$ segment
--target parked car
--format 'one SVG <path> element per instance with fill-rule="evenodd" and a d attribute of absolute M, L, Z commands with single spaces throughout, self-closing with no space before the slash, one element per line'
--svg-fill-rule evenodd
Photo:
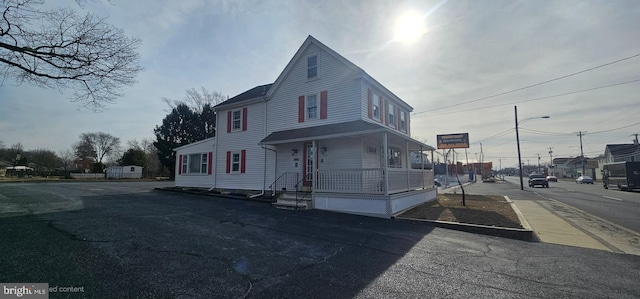
<path fill-rule="evenodd" d="M 591 177 L 587 176 L 581 176 L 577 178 L 576 181 L 577 184 L 593 184 L 593 179 Z"/>
<path fill-rule="evenodd" d="M 546 177 L 547 181 L 552 182 L 557 182 L 557 177 L 552 175 Z"/>
<path fill-rule="evenodd" d="M 529 180 L 529 187 L 541 186 L 545 188 L 549 188 L 549 184 L 546 178 L 544 177 L 534 177 Z"/>

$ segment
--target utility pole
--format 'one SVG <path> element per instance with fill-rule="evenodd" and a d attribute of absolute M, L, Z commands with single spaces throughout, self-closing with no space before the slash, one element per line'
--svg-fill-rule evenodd
<path fill-rule="evenodd" d="M 551 170 L 551 175 L 555 175 L 554 172 L 554 168 L 555 168 L 553 164 L 552 153 L 553 153 L 552 148 L 554 147 L 549 147 L 549 153 L 548 151 L 550 158 L 550 165 L 549 163 Z"/>
<path fill-rule="evenodd" d="M 584 177 L 585 173 L 585 168 L 584 159 L 583 148 L 582 137 L 586 132 L 579 131 L 577 136 L 581 137 L 580 138 L 580 142 L 581 158 L 582 174 Z"/>
<path fill-rule="evenodd" d="M 540 173 L 540 154 L 537 154 L 538 160 L 538 164 L 537 171 L 539 175 Z"/>
<path fill-rule="evenodd" d="M 481 152 L 480 153 L 480 168 L 481 180 L 483 180 L 483 152 L 482 143 L 480 143 Z"/>

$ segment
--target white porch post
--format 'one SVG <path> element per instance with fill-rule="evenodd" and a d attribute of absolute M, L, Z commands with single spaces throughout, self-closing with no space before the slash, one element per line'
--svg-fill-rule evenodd
<path fill-rule="evenodd" d="M 425 189 L 424 176 L 424 163 L 423 148 L 421 144 L 420 146 L 420 161 L 421 165 L 420 170 L 421 168 L 422 181 L 423 189 Z M 433 159 L 432 162 L 432 171 L 434 167 Z"/>
<path fill-rule="evenodd" d="M 312 194 L 315 194 L 317 174 L 318 172 L 318 165 L 316 160 L 317 153 L 317 149 L 316 151 L 317 144 L 316 140 L 312 140 L 312 150 L 311 157 L 312 155 L 311 161 L 312 159 L 313 170 L 311 174 L 312 178 L 311 183 L 311 188 Z"/>
<path fill-rule="evenodd" d="M 384 193 L 385 195 L 389 195 L 389 191 L 388 170 L 388 147 L 387 132 L 383 132 L 383 155 L 384 163 L 383 167 L 384 179 Z"/>
<path fill-rule="evenodd" d="M 411 159 L 410 155 L 409 146 L 409 141 L 407 140 L 405 141 L 406 145 L 406 163 L 405 161 L 406 167 L 406 188 L 408 192 L 410 189 L 410 181 Z"/>

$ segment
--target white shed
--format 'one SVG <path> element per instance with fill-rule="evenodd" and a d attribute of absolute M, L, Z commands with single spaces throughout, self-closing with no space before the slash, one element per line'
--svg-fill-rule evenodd
<path fill-rule="evenodd" d="M 189 187 L 210 188 L 214 187 L 215 183 L 214 174 L 215 176 L 214 165 L 215 157 L 213 156 L 215 152 L 215 137 L 213 137 L 173 149 L 176 153 L 175 185 L 179 187 Z"/>
<path fill-rule="evenodd" d="M 138 179 L 142 178 L 142 174 L 143 166 L 128 165 L 126 166 L 115 166 L 109 167 L 105 170 L 106 172 L 106 178 L 111 179 Z"/>

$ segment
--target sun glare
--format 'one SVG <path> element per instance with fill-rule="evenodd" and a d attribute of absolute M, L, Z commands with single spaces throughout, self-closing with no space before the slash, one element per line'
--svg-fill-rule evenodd
<path fill-rule="evenodd" d="M 395 31 L 395 40 L 407 44 L 411 44 L 417 41 L 426 31 L 424 23 L 424 19 L 421 15 L 416 12 L 408 12 L 403 15 L 396 20 Z"/>

